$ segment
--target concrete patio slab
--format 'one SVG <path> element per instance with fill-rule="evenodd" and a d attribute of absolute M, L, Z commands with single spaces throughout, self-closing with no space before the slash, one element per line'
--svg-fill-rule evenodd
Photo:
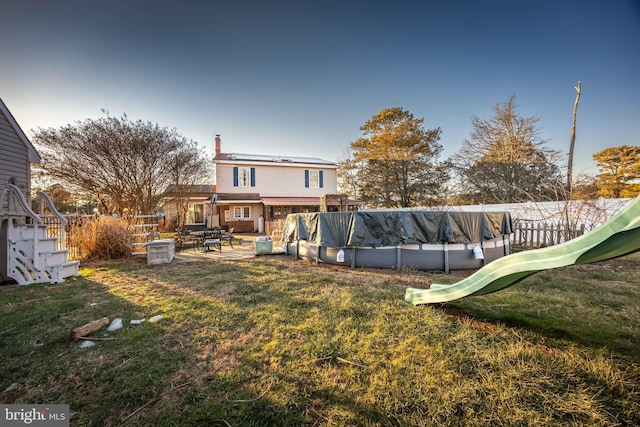
<path fill-rule="evenodd" d="M 256 257 L 255 244 L 255 238 L 260 235 L 252 235 L 244 234 L 240 236 L 234 236 L 233 247 L 223 244 L 222 251 L 215 250 L 208 252 L 197 251 L 192 248 L 185 248 L 175 253 L 173 263 L 196 262 L 222 260 L 236 260 Z M 273 253 L 282 253 L 282 246 L 281 242 L 274 242 Z"/>

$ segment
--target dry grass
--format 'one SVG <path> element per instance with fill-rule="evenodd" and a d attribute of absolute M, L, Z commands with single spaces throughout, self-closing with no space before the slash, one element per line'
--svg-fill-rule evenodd
<path fill-rule="evenodd" d="M 72 235 L 74 240 L 73 246 L 79 248 L 79 252 L 84 260 L 106 260 L 130 257 L 132 252 L 132 237 L 129 223 L 125 220 L 108 216 L 100 216 L 90 221 L 88 221 L 76 226 L 78 229 L 73 231 Z"/>
<path fill-rule="evenodd" d="M 630 291 L 640 269 L 640 260 L 632 258 L 596 266 L 563 269 L 536 281 L 529 279 L 508 291 L 454 305 L 414 307 L 402 302 L 406 286 L 421 286 L 444 279 L 439 273 L 354 270 L 278 257 L 262 257 L 245 261 L 148 266 L 136 261 L 85 264 L 81 277 L 61 285 L 12 288 L 0 293 L 0 323 L 0 342 L 3 359 L 0 390 L 17 381 L 17 389 L 0 394 L 2 402 L 46 402 L 71 404 L 73 425 L 247 425 L 327 426 L 340 425 L 389 426 L 468 425 L 638 425 L 640 421 L 638 330 L 608 321 L 625 310 L 632 324 L 640 321 L 631 307 L 640 305 L 640 295 Z M 82 350 L 66 339 L 69 329 L 102 316 L 123 317 L 126 326 L 92 348 Z M 621 308 L 616 299 L 599 300 L 601 314 L 585 324 L 566 317 L 572 305 L 593 305 L 592 297 L 615 289 L 626 293 L 626 306 Z M 590 341 L 584 330 L 616 328 L 629 336 L 630 347 L 603 346 L 600 338 Z M 128 325 L 129 319 L 150 317 L 157 314 L 165 316 L 158 324 Z M 514 321 L 497 306 L 528 314 L 528 323 Z M 536 295 L 540 287 L 559 308 L 550 310 Z M 550 333 L 542 321 L 565 326 L 565 334 Z M 570 299 L 560 300 L 561 288 Z M 533 316 L 542 309 L 545 316 Z"/>

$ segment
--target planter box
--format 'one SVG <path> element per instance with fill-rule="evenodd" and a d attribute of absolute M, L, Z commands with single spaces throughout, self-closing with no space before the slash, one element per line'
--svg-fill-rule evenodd
<path fill-rule="evenodd" d="M 151 241 L 146 244 L 147 248 L 147 264 L 149 265 L 171 263 L 174 257 L 175 251 L 175 243 L 173 239 L 161 239 L 157 240 Z"/>
<path fill-rule="evenodd" d="M 256 241 L 255 243 L 256 251 L 255 249 L 256 254 L 268 254 L 272 253 L 273 249 L 273 241 Z"/>

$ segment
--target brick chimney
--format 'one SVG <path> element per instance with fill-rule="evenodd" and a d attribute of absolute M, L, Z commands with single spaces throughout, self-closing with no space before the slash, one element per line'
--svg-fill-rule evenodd
<path fill-rule="evenodd" d="M 219 134 L 216 134 L 215 141 L 215 152 L 216 156 L 220 155 L 221 153 L 221 139 Z"/>

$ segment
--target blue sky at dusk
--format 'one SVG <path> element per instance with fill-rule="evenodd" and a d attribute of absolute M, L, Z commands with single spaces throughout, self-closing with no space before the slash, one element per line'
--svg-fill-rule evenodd
<path fill-rule="evenodd" d="M 568 152 L 576 82 L 582 80 L 582 93 L 578 113 L 575 172 L 598 173 L 591 155 L 605 147 L 640 144 L 640 0 L 472 1 L 208 1 L 80 1 L 0 0 L 0 95 L 29 137 L 35 128 L 58 127 L 87 118 L 99 118 L 104 108 L 117 117 L 125 112 L 131 119 L 148 120 L 176 130 L 213 152 L 215 134 L 221 134 L 223 151 L 310 156 L 336 161 L 361 133 L 359 127 L 380 109 L 398 106 L 425 120 L 425 128 L 441 127 L 445 158 L 457 151 L 471 130 L 471 115 L 489 119 L 493 105 L 516 93 L 519 114 L 540 117 L 541 137 L 548 140 L 548 147 Z"/>

